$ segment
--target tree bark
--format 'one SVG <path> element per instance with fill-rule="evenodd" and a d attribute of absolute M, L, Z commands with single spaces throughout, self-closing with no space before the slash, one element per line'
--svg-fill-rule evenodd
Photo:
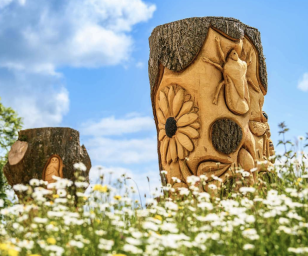
<path fill-rule="evenodd" d="M 61 172 L 59 167 L 59 176 L 67 179 L 74 180 L 74 176 L 75 170 L 73 166 L 76 163 L 82 162 L 86 167 L 86 171 L 82 172 L 82 174 L 89 182 L 89 171 L 91 167 L 91 161 L 84 145 L 80 146 L 79 137 L 79 132 L 70 128 L 39 128 L 35 129 L 20 130 L 18 139 L 14 144 L 9 154 L 13 155 L 4 167 L 4 173 L 10 185 L 12 186 L 16 184 L 27 184 L 32 178 L 40 179 L 44 179 L 44 172 L 52 158 L 55 156 L 61 161 Z M 26 148 L 26 152 L 22 152 L 25 148 Z"/>

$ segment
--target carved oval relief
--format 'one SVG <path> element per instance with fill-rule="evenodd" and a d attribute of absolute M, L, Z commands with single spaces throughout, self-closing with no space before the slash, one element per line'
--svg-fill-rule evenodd
<path fill-rule="evenodd" d="M 173 86 L 167 87 L 160 91 L 159 96 L 157 115 L 160 130 L 159 132 L 160 150 L 162 161 L 169 164 L 169 163 L 178 161 L 178 159 L 183 159 L 195 148 L 192 140 L 198 138 L 199 134 L 198 130 L 201 125 L 197 121 L 199 117 L 197 112 L 198 108 L 194 107 L 194 103 L 191 99 L 191 95 L 186 92 L 182 87 L 175 85 L 171 85 Z"/>
<path fill-rule="evenodd" d="M 57 181 L 54 178 L 53 180 L 53 176 L 55 176 L 63 178 L 63 173 L 62 171 L 63 167 L 63 163 L 61 157 L 57 155 L 52 155 L 49 159 L 45 165 L 43 172 L 43 180 L 48 182 L 49 183 L 53 183 Z"/>
<path fill-rule="evenodd" d="M 213 145 L 216 150 L 220 152 L 225 154 L 229 154 L 235 152 L 239 146 L 241 141 L 242 141 L 243 133 L 241 127 L 234 121 L 230 119 L 224 118 L 223 119 L 219 119 L 214 122 L 212 126 L 211 135 Z"/>

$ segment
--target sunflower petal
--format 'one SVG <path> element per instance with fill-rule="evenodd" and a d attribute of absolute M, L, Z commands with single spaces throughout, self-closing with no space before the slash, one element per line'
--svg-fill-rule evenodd
<path fill-rule="evenodd" d="M 183 160 L 185 158 L 184 149 L 182 145 L 181 145 L 176 136 L 175 137 L 175 138 L 177 150 L 178 155 L 179 159 Z"/>
<path fill-rule="evenodd" d="M 193 106 L 193 102 L 192 101 L 188 101 L 184 103 L 179 114 L 178 113 L 178 117 L 180 117 L 184 115 L 185 114 L 189 113 Z"/>
<path fill-rule="evenodd" d="M 167 99 L 165 93 L 162 91 L 160 91 L 160 98 L 159 103 L 160 109 L 161 109 L 163 113 L 165 118 L 167 119 L 169 116 L 169 108 Z"/>
<path fill-rule="evenodd" d="M 163 141 L 162 140 L 166 135 L 165 129 L 163 129 L 159 131 L 159 141 Z"/>
<path fill-rule="evenodd" d="M 171 111 L 170 115 L 173 115 L 172 106 L 173 106 L 173 102 L 175 94 L 174 91 L 173 86 L 170 86 L 170 88 L 168 94 L 168 101 L 170 109 L 170 113 Z"/>
<path fill-rule="evenodd" d="M 200 124 L 197 122 L 193 122 L 195 123 L 190 124 L 190 126 L 196 129 L 199 129 L 200 128 Z M 164 128 L 164 127 L 163 126 L 163 128 Z"/>
<path fill-rule="evenodd" d="M 177 151 L 175 139 L 173 138 L 171 138 L 170 141 L 169 148 L 171 156 L 173 162 L 176 162 L 178 157 L 177 155 Z"/>
<path fill-rule="evenodd" d="M 159 123 L 158 126 L 159 130 L 164 129 L 165 129 L 165 125 L 161 123 Z"/>
<path fill-rule="evenodd" d="M 177 116 L 177 115 L 179 112 L 183 104 L 184 98 L 184 90 L 182 89 L 180 89 L 175 96 L 173 102 L 173 116 Z"/>
<path fill-rule="evenodd" d="M 177 127 L 181 127 L 186 126 L 192 123 L 197 120 L 198 116 L 196 113 L 189 113 L 187 114 L 186 114 L 179 118 L 177 122 Z"/>
<path fill-rule="evenodd" d="M 168 148 L 167 155 L 167 164 L 170 164 L 172 160 L 170 147 L 170 143 Z"/>
<path fill-rule="evenodd" d="M 193 144 L 189 137 L 186 135 L 182 133 L 178 132 L 177 131 L 177 135 L 176 135 L 181 145 L 189 151 L 192 151 L 193 149 Z"/>
<path fill-rule="evenodd" d="M 164 164 L 166 161 L 167 151 L 169 143 L 169 139 L 168 137 L 164 137 L 166 138 L 161 142 L 160 149 L 162 161 Z"/>
<path fill-rule="evenodd" d="M 195 129 L 189 126 L 184 127 L 178 129 L 179 132 L 184 134 L 188 136 L 189 138 L 194 139 L 199 137 L 199 132 Z"/>
<path fill-rule="evenodd" d="M 163 114 L 161 110 L 159 108 L 157 111 L 157 115 L 158 121 L 159 123 L 164 124 L 166 123 L 166 119 Z"/>

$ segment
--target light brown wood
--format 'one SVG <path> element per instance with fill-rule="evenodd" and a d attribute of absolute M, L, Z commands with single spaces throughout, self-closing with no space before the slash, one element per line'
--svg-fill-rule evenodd
<path fill-rule="evenodd" d="M 171 138 L 170 140 L 170 144 L 169 146 L 171 157 L 173 162 L 176 162 L 178 157 L 176 145 L 175 138 Z"/>
<path fill-rule="evenodd" d="M 252 133 L 257 136 L 262 136 L 269 130 L 269 126 L 268 123 L 264 123 L 255 121 L 250 121 L 249 123 L 249 127 Z"/>
<path fill-rule="evenodd" d="M 238 158 L 239 164 L 245 171 L 249 171 L 254 168 L 254 160 L 249 152 L 243 148 L 239 151 L 239 152 Z"/>
<path fill-rule="evenodd" d="M 63 166 L 63 162 L 60 156 L 56 155 L 52 155 L 49 159 L 45 165 L 42 176 L 44 181 L 48 181 L 46 182 L 51 183 L 57 182 L 56 181 L 53 177 L 54 176 L 58 177 L 63 178 L 63 170 L 62 172 Z"/>
<path fill-rule="evenodd" d="M 160 109 L 161 109 L 163 113 L 165 118 L 167 119 L 169 116 L 169 111 L 168 102 L 165 94 L 162 90 L 160 93 L 160 99 L 159 103 L 160 105 Z"/>
<path fill-rule="evenodd" d="M 191 110 L 193 106 L 193 102 L 192 101 L 188 101 L 184 103 L 179 114 L 177 115 L 180 117 L 184 115 L 185 114 L 189 113 Z"/>
<path fill-rule="evenodd" d="M 153 110 L 158 129 L 158 136 L 161 159 L 160 165 L 162 169 L 166 170 L 176 177 L 183 176 L 183 185 L 189 175 L 200 175 L 201 171 L 210 178 L 213 173 L 217 174 L 224 182 L 227 176 L 232 176 L 236 167 L 241 166 L 247 171 L 256 167 L 256 160 L 268 159 L 275 151 L 270 140 L 270 132 L 268 124 L 263 114 L 264 95 L 267 88 L 264 84 L 264 60 L 260 58 L 260 45 L 254 45 L 255 40 L 249 39 L 249 35 L 244 34 L 236 39 L 226 35 L 226 31 L 222 32 L 217 29 L 209 28 L 207 32 L 207 36 L 198 53 L 190 64 L 179 72 L 169 67 L 161 66 L 159 79 L 152 91 Z M 224 143 L 232 143 L 237 145 L 229 151 L 214 147 L 216 141 L 220 142 L 212 133 L 214 124 L 218 125 L 218 129 L 226 129 L 221 133 Z M 168 113 L 170 118 L 166 125 L 166 118 L 162 119 L 162 112 Z M 212 166 L 220 165 L 219 171 L 213 172 Z M 171 141 L 165 146 L 166 137 Z M 198 166 L 202 166 L 202 170 L 198 171 Z M 263 77 L 259 78 L 261 70 Z M 229 168 L 233 167 L 233 173 Z M 229 135 L 236 139 L 232 140 Z M 170 175 L 167 182 L 170 182 Z M 227 120 L 222 122 L 218 120 Z"/>
<path fill-rule="evenodd" d="M 192 151 L 193 149 L 193 144 L 189 137 L 186 135 L 182 133 L 178 132 L 177 133 L 177 138 L 181 145 L 189 151 Z"/>
<path fill-rule="evenodd" d="M 168 100 L 170 108 L 169 110 L 171 115 L 174 116 L 173 113 L 173 109 L 172 111 L 173 107 L 173 101 L 175 96 L 175 92 L 174 91 L 173 86 L 170 86 L 170 88 L 168 92 Z"/>
<path fill-rule="evenodd" d="M 182 133 L 186 135 L 190 138 L 195 139 L 199 137 L 199 134 L 197 130 L 189 126 L 184 127 L 178 128 L 178 132 Z"/>
<path fill-rule="evenodd" d="M 183 127 L 189 125 L 194 122 L 198 119 L 198 115 L 194 113 L 190 113 L 186 114 L 180 117 L 178 121 L 177 122 L 178 127 Z"/>
<path fill-rule="evenodd" d="M 12 146 L 9 152 L 8 156 L 8 160 L 10 165 L 15 165 L 19 163 L 23 159 L 28 148 L 28 143 L 24 141 L 16 141 Z"/>
<path fill-rule="evenodd" d="M 182 89 L 180 89 L 176 94 L 173 101 L 173 116 L 176 117 L 177 117 L 178 114 L 183 105 L 184 99 L 184 90 Z"/>

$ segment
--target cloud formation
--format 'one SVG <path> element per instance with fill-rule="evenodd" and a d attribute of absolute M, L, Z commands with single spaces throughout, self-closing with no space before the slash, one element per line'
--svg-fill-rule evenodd
<path fill-rule="evenodd" d="M 56 1 L 42 0 L 38 1 L 32 0 L 0 0 L 0 72 L 7 74 L 7 80 L 1 79 L 0 84 L 1 88 L 5 86 L 7 90 L 1 90 L 1 97 L 23 117 L 27 128 L 32 127 L 54 125 L 60 124 L 64 114 L 68 112 L 69 100 L 69 95 L 61 78 L 61 74 L 57 73 L 58 68 L 67 66 L 92 68 L 118 64 L 124 62 L 129 58 L 132 48 L 133 40 L 129 33 L 135 24 L 149 20 L 155 10 L 155 5 L 145 3 L 141 0 L 124 1 L 120 0 L 78 0 Z M 18 92 L 19 99 L 15 99 L 15 92 Z M 40 106 L 39 101 L 47 103 Z M 29 116 L 35 116 L 30 121 Z M 20 93 L 18 91 L 24 91 L 24 95 Z M 19 83 L 23 79 L 23 84 Z"/>
<path fill-rule="evenodd" d="M 297 88 L 300 90 L 304 91 L 308 91 L 308 73 L 304 73 L 303 76 L 299 82 Z"/>
<path fill-rule="evenodd" d="M 126 117 L 121 119 L 117 119 L 113 116 L 105 118 L 103 118 L 99 122 L 87 121 L 81 125 L 81 130 L 84 135 L 93 135 L 100 136 L 121 135 L 130 133 L 134 133 L 142 131 L 154 131 L 155 124 L 154 119 L 150 117 L 134 116 Z"/>
<path fill-rule="evenodd" d="M 94 121 L 84 123 L 80 129 L 82 135 L 86 136 L 85 145 L 92 160 L 101 164 L 132 164 L 149 163 L 155 161 L 157 164 L 157 145 L 155 125 L 153 119 L 154 118 L 138 116 L 134 113 L 122 118 L 108 117 L 104 118 L 97 122 L 92 122 Z M 139 137 L 134 137 L 135 132 L 138 132 Z M 140 135 L 144 134 L 143 131 L 146 135 L 140 138 Z M 126 135 L 124 139 L 121 135 Z"/>

